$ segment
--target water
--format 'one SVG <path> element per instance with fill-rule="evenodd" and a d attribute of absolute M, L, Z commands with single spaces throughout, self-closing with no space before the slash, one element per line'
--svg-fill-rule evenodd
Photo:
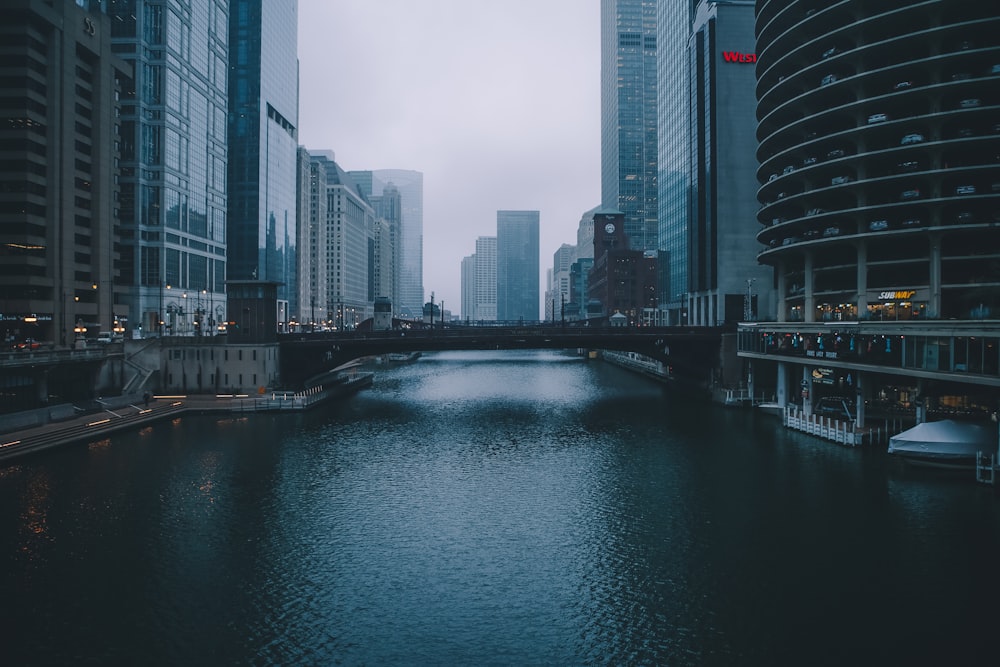
<path fill-rule="evenodd" d="M 774 418 L 672 399 L 656 384 L 617 368 L 548 352 L 430 354 L 411 366 L 379 371 L 373 388 L 326 412 L 241 418 L 188 417 L 100 442 L 66 448 L 0 469 L 0 635 L 4 665 L 222 664 L 285 665 L 587 665 L 962 664 L 995 662 L 1000 540 L 1000 502 L 986 486 L 899 467 L 880 451 L 847 449 L 782 429 Z"/>

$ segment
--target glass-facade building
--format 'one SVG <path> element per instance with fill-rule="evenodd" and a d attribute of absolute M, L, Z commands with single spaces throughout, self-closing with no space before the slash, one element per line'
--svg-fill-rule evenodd
<path fill-rule="evenodd" d="M 643 250 L 658 250 L 657 135 L 657 2 L 653 0 L 601 0 L 601 158 L 602 208 L 621 210 L 625 215 L 625 231 L 632 249 Z"/>
<path fill-rule="evenodd" d="M 501 321 L 539 321 L 540 290 L 539 285 L 539 226 L 540 216 L 539 211 L 520 211 L 502 210 L 497 212 L 497 261 L 496 265 L 497 283 L 497 319 Z"/>
<path fill-rule="evenodd" d="M 279 324 L 302 314 L 299 302 L 297 249 L 297 186 L 296 182 L 298 109 L 297 0 L 232 0 L 229 4 L 229 94 L 230 106 L 228 136 L 228 277 L 235 280 L 266 280 L 280 283 L 278 290 L 279 308 L 287 309 L 279 315 Z"/>
<path fill-rule="evenodd" d="M 689 84 L 691 73 L 688 65 L 690 36 L 695 3 L 691 0 L 660 0 L 657 4 L 657 110 L 658 232 L 660 277 L 659 308 L 668 311 L 667 321 L 672 324 L 686 324 L 688 291 L 690 199 L 690 126 L 691 122 Z"/>
<path fill-rule="evenodd" d="M 229 1 L 225 0 L 181 1 L 112 0 L 108 3 L 114 51 L 134 66 L 134 89 L 122 92 L 120 185 L 121 279 L 131 286 L 130 295 L 133 331 L 143 336 L 155 332 L 190 335 L 210 332 L 225 313 L 226 245 L 227 82 L 228 70 Z"/>

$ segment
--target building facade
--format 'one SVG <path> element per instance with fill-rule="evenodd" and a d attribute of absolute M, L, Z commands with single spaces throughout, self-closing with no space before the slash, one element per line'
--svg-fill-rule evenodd
<path fill-rule="evenodd" d="M 102 11 L 88 11 L 70 2 L 47 3 L 13 0 L 0 27 L 0 74 L 5 82 L 0 91 L 0 239 L 0 335 L 7 347 L 31 339 L 61 346 L 71 346 L 78 336 L 96 338 L 99 332 L 124 328 L 132 313 L 121 284 L 123 266 L 120 251 L 117 167 L 121 154 L 119 98 L 128 98 L 134 89 L 131 64 L 115 56 L 112 46 L 112 21 Z"/>
<path fill-rule="evenodd" d="M 321 279 L 325 284 L 326 293 L 325 314 L 322 326 L 340 330 L 353 328 L 374 314 L 374 274 L 372 268 L 374 261 L 374 211 L 363 193 L 351 177 L 334 161 L 332 152 L 311 152 L 312 159 L 325 171 L 326 245 L 317 251 L 326 255 L 325 275 Z"/>
<path fill-rule="evenodd" d="M 327 234 L 327 189 L 325 156 L 320 155 L 314 159 L 305 147 L 300 147 L 298 165 L 299 202 L 297 215 L 300 238 L 298 258 L 300 325 L 314 332 L 326 318 L 328 297 L 326 277 L 328 273 Z"/>
<path fill-rule="evenodd" d="M 658 244 L 661 274 L 657 307 L 666 312 L 666 321 L 675 325 L 685 323 L 688 310 L 689 231 L 691 195 L 690 184 L 690 149 L 691 111 L 689 47 L 696 0 L 660 0 L 657 4 L 657 132 Z"/>
<path fill-rule="evenodd" d="M 297 195 L 298 113 L 297 0 L 230 0 L 229 5 L 229 29 L 228 204 L 227 222 L 228 278 L 240 280 L 266 280 L 278 283 L 279 321 L 283 327 L 292 315 L 299 316 Z"/>
<path fill-rule="evenodd" d="M 571 268 L 577 257 L 577 249 L 575 245 L 564 244 L 553 254 L 553 263 L 551 271 L 551 283 L 549 293 L 546 300 L 546 319 L 552 321 L 560 321 L 563 317 L 564 304 L 570 300 Z"/>
<path fill-rule="evenodd" d="M 178 0 L 155 1 L 110 2 L 112 49 L 134 67 L 134 88 L 122 93 L 121 122 L 120 219 L 122 240 L 121 280 L 129 285 L 130 327 L 134 334 L 189 334 L 211 331 L 215 322 L 224 318 L 227 246 L 226 227 L 229 2 L 220 0 L 191 3 Z"/>
<path fill-rule="evenodd" d="M 525 211 L 501 210 L 497 213 L 497 242 L 496 286 L 497 319 L 503 321 L 538 321 L 540 300 L 539 269 L 539 224 L 540 218 L 539 211 Z"/>
<path fill-rule="evenodd" d="M 687 324 L 713 326 L 756 318 L 758 313 L 770 314 L 772 306 L 772 270 L 758 263 L 755 256 L 764 248 L 757 243 L 754 212 L 757 207 L 756 118 L 746 110 L 755 106 L 754 2 L 736 0 L 728 2 L 702 2 L 698 5 L 689 42 L 691 67 L 690 192 L 688 267 Z"/>
<path fill-rule="evenodd" d="M 998 362 L 1000 297 L 1000 113 L 1000 17 L 992 6 L 974 3 L 930 2 L 818 7 L 811 2 L 758 2 L 756 51 L 759 182 L 759 260 L 776 270 L 777 293 L 775 323 L 741 330 L 740 355 L 759 365 L 775 365 L 778 402 L 802 402 L 806 411 L 825 390 L 849 391 L 861 423 L 866 409 L 888 407 L 898 412 L 941 409 L 983 417 L 996 410 L 1000 387 Z"/>
<path fill-rule="evenodd" d="M 397 247 L 395 253 L 397 260 L 397 294 L 392 307 L 400 317 L 419 320 L 422 316 L 425 297 L 423 283 L 423 174 L 418 171 L 399 169 L 377 169 L 363 172 L 350 172 L 363 191 L 372 194 L 379 194 L 388 185 L 393 185 L 399 193 L 399 227 Z"/>
<path fill-rule="evenodd" d="M 479 237 L 476 241 L 474 291 L 474 308 L 471 314 L 476 321 L 495 321 L 498 317 L 497 295 L 498 277 L 497 271 L 498 251 L 498 242 L 497 237 Z"/>
<path fill-rule="evenodd" d="M 625 216 L 625 232 L 634 250 L 654 250 L 658 249 L 657 136 L 657 0 L 601 0 L 601 155 L 602 207 L 622 211 Z"/>
<path fill-rule="evenodd" d="M 597 211 L 594 215 L 594 260 L 588 276 L 587 287 L 587 316 L 602 316 L 608 319 L 618 314 L 627 318 L 626 322 L 632 325 L 646 322 L 653 319 L 656 306 L 657 260 L 655 253 L 630 248 L 624 228 L 625 217 L 622 212 L 611 209 Z"/>

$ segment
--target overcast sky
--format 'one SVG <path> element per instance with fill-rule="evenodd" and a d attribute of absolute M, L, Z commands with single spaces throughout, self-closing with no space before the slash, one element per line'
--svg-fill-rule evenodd
<path fill-rule="evenodd" d="M 310 150 L 330 149 L 344 170 L 411 169 L 424 173 L 424 291 L 457 315 L 460 310 L 462 258 L 473 253 L 478 236 L 496 236 L 496 210 L 540 210 L 540 291 L 544 297 L 544 275 L 561 243 L 575 244 L 578 222 L 585 211 L 600 204 L 600 0 L 299 0 L 300 143 Z"/>

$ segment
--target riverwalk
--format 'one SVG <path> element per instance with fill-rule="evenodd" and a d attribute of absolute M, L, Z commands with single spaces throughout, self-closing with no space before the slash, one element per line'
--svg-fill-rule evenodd
<path fill-rule="evenodd" d="M 136 428 L 162 420 L 180 417 L 184 414 L 265 412 L 306 410 L 332 399 L 346 396 L 372 384 L 372 373 L 355 373 L 343 381 L 327 387 L 317 387 L 299 392 L 269 392 L 257 395 L 242 394 L 154 396 L 147 402 L 141 399 L 113 409 L 109 408 L 71 418 L 0 434 L 0 464 L 15 458 L 76 442 L 98 440 L 118 431 Z"/>

